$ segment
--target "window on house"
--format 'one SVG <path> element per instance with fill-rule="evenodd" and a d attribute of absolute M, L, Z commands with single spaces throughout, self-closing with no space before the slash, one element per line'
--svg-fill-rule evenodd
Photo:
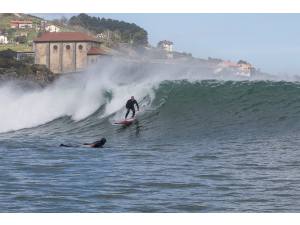
<path fill-rule="evenodd" d="M 66 45 L 66 49 L 69 50 L 70 50 L 70 45 Z"/>
<path fill-rule="evenodd" d="M 55 44 L 53 47 L 54 50 L 57 50 L 58 48 L 57 44 L 56 46 Z"/>
<path fill-rule="evenodd" d="M 82 50 L 84 48 L 82 47 L 84 46 L 80 45 L 78 46 L 79 50 Z"/>

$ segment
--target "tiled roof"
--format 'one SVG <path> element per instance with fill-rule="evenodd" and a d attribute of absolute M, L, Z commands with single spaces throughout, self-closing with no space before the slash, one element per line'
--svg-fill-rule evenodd
<path fill-rule="evenodd" d="M 34 40 L 34 42 L 58 42 L 73 41 L 92 42 L 99 42 L 94 38 L 84 33 L 78 32 L 45 32 L 39 37 Z"/>
<path fill-rule="evenodd" d="M 94 47 L 93 47 L 88 51 L 87 55 L 107 55 L 107 52 L 102 49 Z"/>
<path fill-rule="evenodd" d="M 31 21 L 24 21 L 16 20 L 12 20 L 14 21 L 10 21 L 10 23 L 17 23 L 20 24 L 18 23 L 25 24 L 30 24 L 33 22 Z"/>
<path fill-rule="evenodd" d="M 229 61 L 224 61 L 221 63 L 225 66 L 232 67 L 238 67 L 240 66 L 236 63 Z"/>

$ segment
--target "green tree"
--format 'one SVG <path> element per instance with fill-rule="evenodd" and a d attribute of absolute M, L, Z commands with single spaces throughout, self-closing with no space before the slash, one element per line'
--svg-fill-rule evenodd
<path fill-rule="evenodd" d="M 96 17 L 92 17 L 86 14 L 79 14 L 79 15 L 71 17 L 69 21 L 69 24 L 75 26 L 80 26 L 92 32 L 97 33 L 101 33 L 105 31 L 105 30 L 109 30 L 114 32 L 118 32 L 122 42 L 132 43 L 134 45 L 147 45 L 148 43 L 148 35 L 147 31 L 133 23 L 127 23 L 127 22 L 110 19 Z"/>

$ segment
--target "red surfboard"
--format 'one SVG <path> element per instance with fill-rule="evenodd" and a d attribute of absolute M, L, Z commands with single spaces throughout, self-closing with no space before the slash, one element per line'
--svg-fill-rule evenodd
<path fill-rule="evenodd" d="M 114 124 L 119 125 L 129 125 L 133 123 L 136 119 L 137 118 L 129 118 L 131 119 L 127 119 L 115 122 Z"/>

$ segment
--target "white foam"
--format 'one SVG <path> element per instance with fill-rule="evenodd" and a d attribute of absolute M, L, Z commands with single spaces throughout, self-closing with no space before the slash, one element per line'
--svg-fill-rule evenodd
<path fill-rule="evenodd" d="M 154 83 L 145 82 L 147 83 L 133 81 L 127 82 L 128 75 L 121 74 L 120 67 L 107 66 L 107 68 L 102 70 L 94 69 L 87 73 L 67 75 L 59 79 L 53 84 L 43 89 L 29 90 L 21 90 L 19 86 L 11 82 L 0 85 L 0 132 L 4 132 L 37 126 L 51 121 L 64 116 L 69 116 L 76 121 L 86 118 L 97 110 L 101 105 L 106 104 L 104 114 L 100 117 L 106 117 L 122 109 L 128 98 L 133 95 L 138 99 L 150 93 Z M 112 95 L 111 101 L 105 96 L 105 92 L 110 92 Z"/>

